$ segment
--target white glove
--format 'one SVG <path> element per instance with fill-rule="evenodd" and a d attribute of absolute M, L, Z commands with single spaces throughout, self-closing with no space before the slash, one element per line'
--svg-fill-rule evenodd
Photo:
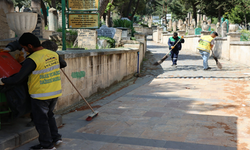
<path fill-rule="evenodd" d="M 2 83 L 2 78 L 0 78 L 0 85 L 4 85 L 3 81 Z"/>

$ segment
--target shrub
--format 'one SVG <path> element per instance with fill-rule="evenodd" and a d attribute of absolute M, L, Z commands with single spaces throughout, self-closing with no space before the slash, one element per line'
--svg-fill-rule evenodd
<path fill-rule="evenodd" d="M 98 36 L 99 39 L 103 39 L 107 40 L 107 41 L 110 45 L 111 46 L 107 48 L 114 48 L 115 46 L 115 40 L 113 38 L 101 36 Z"/>
<path fill-rule="evenodd" d="M 78 31 L 77 30 L 69 29 L 71 30 L 66 30 L 66 33 L 70 33 L 70 35 L 78 35 Z M 58 32 L 62 32 L 62 28 L 58 28 L 57 31 Z"/>
<path fill-rule="evenodd" d="M 243 30 L 241 30 L 240 33 L 242 33 L 241 36 L 241 41 L 249 41 L 250 39 L 250 31 L 249 31 L 245 29 Z"/>
<path fill-rule="evenodd" d="M 127 20 L 126 20 L 117 19 L 113 20 L 114 27 L 120 27 L 131 28 L 132 24 L 132 22 Z"/>

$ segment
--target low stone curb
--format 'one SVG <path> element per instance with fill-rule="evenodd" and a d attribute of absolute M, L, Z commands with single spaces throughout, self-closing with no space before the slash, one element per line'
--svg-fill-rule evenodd
<path fill-rule="evenodd" d="M 0 146 L 0 150 L 11 150 L 35 139 L 38 137 L 38 134 L 34 126 L 30 128 L 26 127 L 27 129 L 20 132 L 18 132 L 15 134 L 13 134 L 10 136 L 5 137 L 5 139 L 1 141 Z M 62 125 L 62 116 L 60 115 L 56 115 L 55 118 L 56 118 L 56 122 L 58 127 Z M 15 130 L 14 128 L 13 130 Z"/>
<path fill-rule="evenodd" d="M 195 76 L 177 76 L 175 77 L 156 77 L 156 79 L 201 79 L 216 80 L 250 80 L 250 77 L 211 77 Z"/>

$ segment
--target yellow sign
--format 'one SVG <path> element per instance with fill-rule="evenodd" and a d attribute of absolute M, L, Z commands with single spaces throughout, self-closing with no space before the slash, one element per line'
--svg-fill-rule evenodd
<path fill-rule="evenodd" d="M 68 0 L 69 10 L 98 10 L 98 8 L 99 0 Z"/>
<path fill-rule="evenodd" d="M 98 21 L 99 19 L 98 14 L 69 14 L 69 28 L 98 28 Z"/>

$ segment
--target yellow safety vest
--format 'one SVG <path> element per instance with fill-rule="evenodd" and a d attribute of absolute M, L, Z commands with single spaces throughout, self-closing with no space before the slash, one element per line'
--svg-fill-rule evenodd
<path fill-rule="evenodd" d="M 31 58 L 36 64 L 36 69 L 29 75 L 28 82 L 29 93 L 33 99 L 45 100 L 55 98 L 61 96 L 62 94 L 61 82 L 60 71 L 59 57 L 57 53 L 46 49 L 45 49 L 34 52 L 27 58 Z"/>
<path fill-rule="evenodd" d="M 211 48 L 211 42 L 214 38 L 209 35 L 207 36 L 205 36 L 201 37 L 201 39 L 197 48 L 198 49 L 203 51 L 210 52 Z"/>

